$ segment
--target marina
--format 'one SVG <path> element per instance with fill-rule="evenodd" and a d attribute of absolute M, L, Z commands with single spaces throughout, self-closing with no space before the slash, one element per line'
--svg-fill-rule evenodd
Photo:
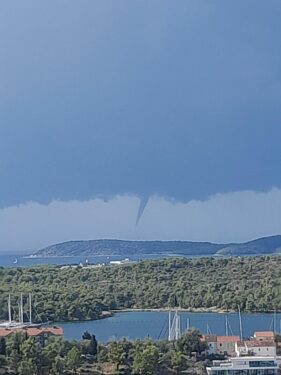
<path fill-rule="evenodd" d="M 141 339 L 148 337 L 158 340 L 163 339 L 168 339 L 169 331 L 169 312 L 159 311 L 138 311 L 134 312 L 124 312 L 116 313 L 111 317 L 99 320 L 78 322 L 58 322 L 56 323 L 64 329 L 64 338 L 79 340 L 85 331 L 95 334 L 98 340 L 104 342 L 111 340 L 120 339 L 125 337 L 131 339 Z M 180 322 L 180 332 L 184 332 L 188 328 L 198 328 L 202 334 L 235 335 L 240 336 L 240 325 L 239 318 L 237 313 L 230 313 L 226 314 L 222 313 L 179 312 Z M 280 325 L 281 313 L 253 313 L 249 314 L 241 313 L 241 319 L 243 327 L 243 336 L 248 338 L 254 331 L 261 330 L 273 330 L 274 324 L 276 327 L 276 331 L 280 331 Z M 228 327 L 226 330 L 226 317 L 227 315 Z"/>

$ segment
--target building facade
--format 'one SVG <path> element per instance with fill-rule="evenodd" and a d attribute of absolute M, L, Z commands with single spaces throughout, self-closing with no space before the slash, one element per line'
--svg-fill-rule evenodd
<path fill-rule="evenodd" d="M 277 375 L 279 372 L 279 364 L 275 357 L 255 357 L 251 356 L 238 358 L 240 357 L 231 358 L 227 360 L 223 361 L 214 361 L 212 366 L 206 368 L 208 375 Z"/>

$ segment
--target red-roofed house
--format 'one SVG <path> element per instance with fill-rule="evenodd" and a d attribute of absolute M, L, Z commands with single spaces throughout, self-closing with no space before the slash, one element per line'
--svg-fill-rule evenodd
<path fill-rule="evenodd" d="M 34 337 L 37 343 L 43 347 L 47 344 L 48 340 L 51 336 L 63 336 L 63 329 L 60 327 L 53 326 L 55 327 L 29 327 L 13 329 L 14 328 L 0 328 L 0 337 L 4 337 L 5 338 L 9 336 L 18 332 L 24 333 L 28 336 L 30 337 Z"/>
<path fill-rule="evenodd" d="M 271 356 L 276 356 L 276 345 L 275 341 L 271 340 L 265 341 L 260 341 L 256 339 L 251 339 L 253 340 L 248 340 L 237 342 L 235 347 L 236 353 L 238 357 L 247 355 L 273 357 Z"/>
<path fill-rule="evenodd" d="M 217 354 L 223 354 L 234 355 L 235 353 L 235 345 L 239 340 L 240 342 L 240 337 L 238 336 L 217 336 Z"/>
<path fill-rule="evenodd" d="M 222 336 L 210 335 L 206 335 L 201 338 L 206 342 L 208 348 L 207 350 L 208 354 L 220 354 L 235 355 L 235 344 L 240 340 L 239 336 Z"/>
<path fill-rule="evenodd" d="M 207 346 L 207 350 L 206 350 L 209 355 L 214 354 L 216 354 L 217 348 L 217 336 L 215 335 L 203 335 L 202 337 L 202 341 L 206 342 Z"/>
<path fill-rule="evenodd" d="M 276 346 L 275 341 L 271 340 L 266 341 L 252 340 L 247 340 L 246 342 L 245 340 L 245 345 L 249 354 L 257 356 L 276 356 Z"/>
<path fill-rule="evenodd" d="M 53 326 L 55 327 L 28 327 L 23 329 L 23 332 L 26 332 L 27 336 L 35 338 L 37 343 L 41 345 L 43 348 L 46 344 L 47 345 L 49 337 L 54 336 L 62 336 L 63 334 L 63 329 L 60 327 Z"/>

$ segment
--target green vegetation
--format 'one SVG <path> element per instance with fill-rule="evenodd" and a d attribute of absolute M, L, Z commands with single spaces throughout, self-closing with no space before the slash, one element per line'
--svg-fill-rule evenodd
<path fill-rule="evenodd" d="M 175 241 L 130 241 L 105 239 L 101 240 L 71 241 L 52 245 L 38 251 L 33 255 L 40 256 L 86 256 L 105 255 L 138 256 L 141 258 L 148 254 L 155 254 L 194 255 L 196 256 L 201 255 L 208 256 L 216 254 L 231 255 L 252 255 L 273 254 L 281 252 L 281 235 L 261 238 L 246 243 L 218 244 L 207 242 Z"/>
<path fill-rule="evenodd" d="M 141 308 L 168 308 L 177 305 L 183 308 L 202 308 L 237 309 L 237 304 L 245 311 L 268 311 L 281 308 L 281 256 L 263 256 L 262 257 L 220 258 L 175 259 L 147 261 L 119 266 L 106 266 L 94 269 L 82 267 L 62 269 L 53 266 L 26 268 L 0 268 L 0 319 L 7 319 L 7 304 L 8 292 L 15 296 L 20 292 L 33 292 L 36 321 L 68 321 L 88 319 L 97 319 L 102 317 L 102 312 L 116 309 Z M 18 302 L 14 299 L 11 303 L 16 307 Z M 17 312 L 15 308 L 14 317 Z"/>
<path fill-rule="evenodd" d="M 35 339 L 20 333 L 16 333 L 8 337 L 5 341 L 5 352 L 0 355 L 0 373 L 14 375 L 60 375 L 77 374 L 100 375 L 104 374 L 143 375 L 174 375 L 182 373 L 199 374 L 205 374 L 204 365 L 210 362 L 203 354 L 206 348 L 205 343 L 201 341 L 201 334 L 196 330 L 191 330 L 184 333 L 180 339 L 176 342 L 143 340 L 132 342 L 125 339 L 102 345 L 97 343 L 94 335 L 85 332 L 81 341 L 77 342 L 71 342 L 55 337 L 50 338 L 44 347 L 37 345 Z"/>

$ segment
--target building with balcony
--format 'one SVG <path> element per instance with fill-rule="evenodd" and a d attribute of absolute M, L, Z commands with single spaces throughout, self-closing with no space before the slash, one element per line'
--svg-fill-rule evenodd
<path fill-rule="evenodd" d="M 208 375 L 275 375 L 279 374 L 279 362 L 276 357 L 269 357 L 257 356 L 255 357 L 251 356 L 246 357 L 240 357 L 230 358 L 224 361 L 213 361 L 213 365 L 206 368 Z"/>

